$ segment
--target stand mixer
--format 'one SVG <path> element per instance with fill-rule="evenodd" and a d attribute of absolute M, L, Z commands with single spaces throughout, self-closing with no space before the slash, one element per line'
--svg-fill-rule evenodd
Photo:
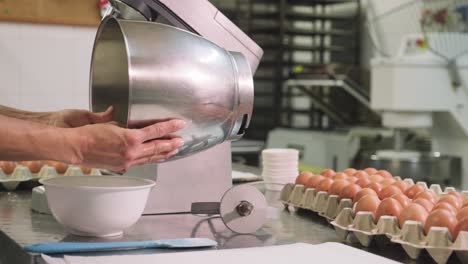
<path fill-rule="evenodd" d="M 262 49 L 206 0 L 179 1 L 171 0 L 110 0 L 112 6 L 102 21 L 96 37 L 91 68 L 90 103 L 93 111 L 100 111 L 110 105 L 114 105 L 114 120 L 130 128 L 169 118 L 179 118 L 187 121 L 187 126 L 177 136 L 182 137 L 185 143 L 178 155 L 164 163 L 131 168 L 126 175 L 152 179 L 156 181 L 156 186 L 150 195 L 144 214 L 190 213 L 197 214 L 220 214 L 223 221 L 231 230 L 241 233 L 253 232 L 260 227 L 265 219 L 266 201 L 262 194 L 252 186 L 232 187 L 230 141 L 241 138 L 250 121 L 253 105 L 253 76 L 263 54 Z"/>

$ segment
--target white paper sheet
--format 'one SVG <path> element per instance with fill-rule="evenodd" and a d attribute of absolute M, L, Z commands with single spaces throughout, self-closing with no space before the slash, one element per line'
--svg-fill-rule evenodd
<path fill-rule="evenodd" d="M 395 264 L 397 262 L 342 244 L 332 242 L 316 245 L 301 243 L 277 246 L 235 249 L 195 251 L 176 253 L 166 253 L 143 255 L 90 256 L 64 256 L 64 262 L 51 258 L 44 258 L 48 264 L 132 264 L 177 263 L 232 264 L 249 263 L 285 264 L 290 263 L 304 263 L 308 262 L 313 263 L 342 264 L 350 263 L 369 264 Z"/>

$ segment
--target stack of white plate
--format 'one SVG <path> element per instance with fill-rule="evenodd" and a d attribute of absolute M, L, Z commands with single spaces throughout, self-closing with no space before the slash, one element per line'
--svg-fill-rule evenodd
<path fill-rule="evenodd" d="M 295 149 L 279 148 L 274 148 L 270 149 L 266 149 L 262 151 L 262 177 L 266 184 L 266 188 L 270 190 L 281 190 L 284 184 L 290 183 L 294 182 L 298 174 L 298 163 L 299 151 Z"/>

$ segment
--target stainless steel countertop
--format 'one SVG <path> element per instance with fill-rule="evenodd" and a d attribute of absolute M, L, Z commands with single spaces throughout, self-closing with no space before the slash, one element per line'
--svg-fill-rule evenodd
<path fill-rule="evenodd" d="M 215 239 L 219 244 L 219 249 L 256 247 L 304 242 L 314 244 L 333 241 L 338 242 L 333 229 L 324 219 L 308 211 L 288 212 L 278 200 L 279 192 L 266 191 L 265 195 L 270 205 L 268 212 L 268 220 L 264 227 L 255 234 L 247 235 L 239 235 L 233 233 L 225 227 L 220 219 L 184 214 L 158 215 L 145 215 L 121 237 L 112 240 L 115 241 L 146 240 L 167 238 L 204 237 Z M 22 246 L 35 243 L 66 241 L 107 241 L 112 239 L 87 238 L 68 235 L 52 216 L 35 213 L 30 210 L 30 203 L 31 195 L 29 191 L 10 193 L 0 193 L 0 264 L 9 264 L 44 263 L 40 255 L 30 254 L 22 250 Z M 434 263 L 426 253 L 416 261 L 410 259 L 400 246 L 377 241 L 372 247 L 362 249 L 367 251 L 405 263 Z M 126 251 L 125 254 L 165 252 L 171 250 L 140 250 L 138 251 Z M 349 236 L 346 244 L 356 247 L 361 248 L 355 237 Z M 453 255 L 449 263 L 460 263 Z M 120 254 L 116 252 L 99 254 Z"/>

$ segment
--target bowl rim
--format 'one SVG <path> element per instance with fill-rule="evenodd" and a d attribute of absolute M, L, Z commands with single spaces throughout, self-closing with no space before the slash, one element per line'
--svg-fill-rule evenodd
<path fill-rule="evenodd" d="M 128 176 L 117 176 L 111 175 L 113 176 L 101 175 L 84 175 L 80 176 L 63 176 L 41 179 L 38 182 L 46 187 L 49 186 L 63 188 L 83 189 L 92 190 L 133 190 L 153 188 L 156 184 L 156 182 L 150 179 Z M 92 178 L 105 177 L 112 177 L 122 179 L 128 179 L 137 180 L 142 182 L 146 182 L 147 184 L 139 186 L 118 187 L 106 186 L 70 186 L 47 182 L 60 178 L 77 178 L 80 177 Z"/>

